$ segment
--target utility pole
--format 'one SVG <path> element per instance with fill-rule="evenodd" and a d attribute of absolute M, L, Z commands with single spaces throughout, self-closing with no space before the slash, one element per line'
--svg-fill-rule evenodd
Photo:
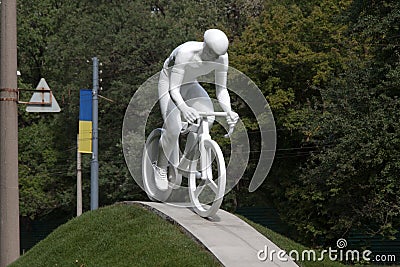
<path fill-rule="evenodd" d="M 81 215 L 82 213 L 82 178 L 81 159 L 81 152 L 80 154 L 78 147 L 77 150 L 77 217 Z M 79 146 L 79 134 L 77 137 L 77 146 Z"/>
<path fill-rule="evenodd" d="M 98 207 L 98 170 L 99 166 L 98 157 L 98 101 L 99 79 L 99 66 L 98 57 L 92 58 L 93 64 L 93 78 L 92 101 L 92 150 L 91 173 L 91 210 L 96 210 Z"/>
<path fill-rule="evenodd" d="M 18 99 L 17 78 L 17 34 L 16 11 L 16 0 L 1 0 L 1 24 L 0 73 L 0 267 L 4 267 L 16 260 L 20 254 L 19 227 L 19 203 L 18 180 L 18 118 L 17 103 Z"/>

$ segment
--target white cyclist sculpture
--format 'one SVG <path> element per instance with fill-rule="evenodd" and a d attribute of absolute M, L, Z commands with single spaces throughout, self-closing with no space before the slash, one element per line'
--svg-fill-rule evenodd
<path fill-rule="evenodd" d="M 178 142 L 182 127 L 182 118 L 189 123 L 193 123 L 199 116 L 198 112 L 213 112 L 214 110 L 212 102 L 208 94 L 205 90 L 197 81 L 197 77 L 210 73 L 211 71 L 215 71 L 215 86 L 217 99 L 223 109 L 228 115 L 226 118 L 229 125 L 236 124 L 239 118 L 238 114 L 231 109 L 230 97 L 226 88 L 228 64 L 228 55 L 227 51 L 229 43 L 227 36 L 221 30 L 215 29 L 209 29 L 204 34 L 204 38 L 203 42 L 192 41 L 186 42 L 174 49 L 170 56 L 165 61 L 159 78 L 158 89 L 159 98 L 162 116 L 164 121 L 163 132 L 159 144 L 159 151 L 157 161 L 153 163 L 154 175 L 156 186 L 161 190 L 168 190 L 168 184 L 167 174 L 168 164 L 177 164 L 178 159 L 171 157 L 174 150 L 178 148 Z M 188 137 L 188 144 L 195 139 L 192 132 Z M 214 119 L 212 116 L 208 121 L 210 128 L 213 123 Z"/>

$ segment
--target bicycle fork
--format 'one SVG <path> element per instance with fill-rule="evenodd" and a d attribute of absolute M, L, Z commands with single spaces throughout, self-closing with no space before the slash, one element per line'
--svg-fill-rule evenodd
<path fill-rule="evenodd" d="M 210 152 L 211 154 L 211 151 L 207 151 L 204 144 L 204 140 L 209 139 L 207 140 L 211 140 L 211 137 L 209 133 L 208 121 L 208 117 L 202 117 L 201 129 L 199 129 L 199 137 L 198 135 L 199 141 L 199 147 L 200 159 L 201 157 L 200 163 L 201 179 L 203 180 L 212 179 L 211 157 Z"/>

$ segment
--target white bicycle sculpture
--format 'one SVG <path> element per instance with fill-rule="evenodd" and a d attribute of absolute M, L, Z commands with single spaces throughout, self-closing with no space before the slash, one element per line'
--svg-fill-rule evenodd
<path fill-rule="evenodd" d="M 179 188 L 182 181 L 182 176 L 188 178 L 188 186 L 191 205 L 194 209 L 196 213 L 203 217 L 211 217 L 215 215 L 221 204 L 225 193 L 226 179 L 226 170 L 225 161 L 221 150 L 218 144 L 211 137 L 209 133 L 208 117 L 213 116 L 218 116 L 227 117 L 227 112 L 199 112 L 198 124 L 191 124 L 185 123 L 181 134 L 185 134 L 189 132 L 197 133 L 195 145 L 187 149 L 186 155 L 180 155 L 178 166 L 169 165 L 168 172 L 168 177 L 169 183 L 168 190 L 164 191 L 158 189 L 155 183 L 152 163 L 157 160 L 159 151 L 159 142 L 163 129 L 159 128 L 153 130 L 147 139 L 143 153 L 142 164 L 142 172 L 144 188 L 149 198 L 154 201 L 166 201 L 170 196 L 173 190 Z M 233 131 L 235 125 L 230 125 L 229 132 L 224 136 L 229 138 Z"/>

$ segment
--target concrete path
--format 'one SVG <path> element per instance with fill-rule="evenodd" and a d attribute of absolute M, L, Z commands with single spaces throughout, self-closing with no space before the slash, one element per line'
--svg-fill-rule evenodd
<path fill-rule="evenodd" d="M 283 260 L 283 252 L 278 253 L 281 249 L 245 222 L 232 214 L 222 210 L 219 210 L 216 217 L 212 220 L 202 218 L 189 209 L 155 202 L 126 202 L 127 204 L 134 203 L 140 204 L 155 212 L 167 220 L 171 220 L 182 227 L 189 234 L 208 249 L 224 266 L 231 267 L 271 266 L 298 266 L 286 256 Z M 266 260 L 259 260 L 259 257 Z"/>

